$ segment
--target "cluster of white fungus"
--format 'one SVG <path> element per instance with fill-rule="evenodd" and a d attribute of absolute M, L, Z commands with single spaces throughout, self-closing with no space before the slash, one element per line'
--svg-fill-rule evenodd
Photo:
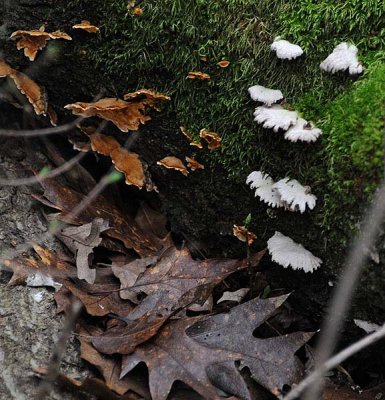
<path fill-rule="evenodd" d="M 280 37 L 277 37 L 271 45 L 271 50 L 276 52 L 277 57 L 280 59 L 284 59 L 291 60 L 295 59 L 299 57 L 303 54 L 303 51 L 301 47 L 295 44 L 290 43 L 289 41 L 280 39 Z"/>
<path fill-rule="evenodd" d="M 350 75 L 355 75 L 359 74 L 363 72 L 363 66 L 359 63 L 358 58 L 358 50 L 356 46 L 352 44 L 348 44 L 344 42 L 336 46 L 332 53 L 320 64 L 320 68 L 326 72 L 335 73 L 340 71 L 344 71 L 348 70 Z"/>
<path fill-rule="evenodd" d="M 250 95 L 253 100 L 264 104 L 255 109 L 254 116 L 257 123 L 268 129 L 273 129 L 274 133 L 280 130 L 285 131 L 284 138 L 292 142 L 315 142 L 323 132 L 311 123 L 302 118 L 294 111 L 288 110 L 278 104 L 284 97 L 280 90 L 266 88 L 256 84 L 248 89 Z M 268 174 L 261 171 L 254 171 L 248 175 L 246 182 L 251 189 L 255 189 L 255 196 L 272 207 L 283 207 L 288 210 L 303 213 L 307 209 L 312 210 L 316 205 L 316 196 L 311 193 L 310 187 L 301 185 L 296 179 L 285 178 L 275 182 Z M 295 270 L 301 270 L 305 272 L 312 272 L 321 266 L 322 260 L 315 256 L 301 245 L 279 232 L 275 233 L 267 242 L 269 252 L 273 260 L 285 268 L 290 267 Z M 358 50 L 356 46 L 343 42 L 337 46 L 329 56 L 320 64 L 320 68 L 326 72 L 335 73 L 341 71 L 348 71 L 350 75 L 362 74 L 363 68 L 358 59 Z M 302 47 L 277 37 L 271 45 L 271 50 L 276 52 L 277 57 L 281 59 L 292 60 L 297 58 L 303 54 Z M 368 327 L 360 321 L 355 323 L 364 329 Z"/>
<path fill-rule="evenodd" d="M 267 242 L 269 252 L 273 261 L 274 261 L 285 268 L 290 267 L 295 270 L 302 270 L 305 272 L 312 272 L 318 268 L 319 268 L 322 263 L 321 259 L 315 256 L 301 245 L 295 242 L 290 238 L 277 231 Z"/>
<path fill-rule="evenodd" d="M 281 179 L 280 181 L 276 182 L 267 174 L 261 171 L 254 171 L 247 176 L 246 184 L 250 185 L 250 189 L 255 189 L 255 196 L 260 198 L 260 200 L 266 203 L 272 208 L 279 207 L 283 207 L 288 210 L 293 211 L 300 211 L 302 214 L 308 207 L 311 211 L 315 207 L 317 198 L 312 194 L 309 186 L 303 186 L 296 180 L 288 178 Z"/>

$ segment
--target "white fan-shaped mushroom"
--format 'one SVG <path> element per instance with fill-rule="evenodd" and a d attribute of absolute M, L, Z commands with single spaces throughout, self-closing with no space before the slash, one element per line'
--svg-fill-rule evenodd
<path fill-rule="evenodd" d="M 381 328 L 381 326 L 372 322 L 362 320 L 358 319 L 353 319 L 355 325 L 362 329 L 367 333 L 371 333 Z"/>
<path fill-rule="evenodd" d="M 247 176 L 246 184 L 249 184 L 251 189 L 255 189 L 255 196 L 260 198 L 263 202 L 267 203 L 270 207 L 278 207 L 282 206 L 280 197 L 276 189 L 273 188 L 274 182 L 272 178 L 267 174 L 266 174 L 261 171 L 254 171 Z"/>
<path fill-rule="evenodd" d="M 341 71 L 349 70 L 349 74 L 354 75 L 362 73 L 363 67 L 358 60 L 358 50 L 356 46 L 352 44 L 348 44 L 344 42 L 336 46 L 333 51 L 320 65 L 321 69 L 331 73 L 335 73 Z"/>
<path fill-rule="evenodd" d="M 297 113 L 294 111 L 290 111 L 285 109 L 279 105 L 274 105 L 270 107 L 260 106 L 256 108 L 254 113 L 255 119 L 254 119 L 257 123 L 262 124 L 264 128 L 272 128 L 277 133 L 279 129 L 288 130 L 290 126 L 294 125 L 297 121 L 298 117 Z"/>
<path fill-rule="evenodd" d="M 288 178 L 284 178 L 279 181 L 273 185 L 273 189 L 276 189 L 279 195 L 281 200 L 290 210 L 295 211 L 299 210 L 302 214 L 306 210 L 306 206 L 311 210 L 315 207 L 317 198 L 315 195 L 311 194 L 309 186 L 302 186 L 297 180 Z"/>
<path fill-rule="evenodd" d="M 303 51 L 301 47 L 295 44 L 293 44 L 286 40 L 282 40 L 278 36 L 271 45 L 271 50 L 276 52 L 277 57 L 280 59 L 286 59 L 291 60 L 297 58 L 303 54 Z"/>
<path fill-rule="evenodd" d="M 268 240 L 267 245 L 268 249 L 273 261 L 277 263 L 285 268 L 290 267 L 295 270 L 302 270 L 305 272 L 312 272 L 321 266 L 322 260 L 315 256 L 301 245 L 295 242 L 290 238 L 276 231 L 274 235 Z"/>
<path fill-rule="evenodd" d="M 284 138 L 292 142 L 302 141 L 307 142 L 315 142 L 322 133 L 320 129 L 313 126 L 312 124 L 301 118 L 299 118 L 296 124 L 290 128 L 288 130 L 285 134 Z"/>
<path fill-rule="evenodd" d="M 256 85 L 249 88 L 248 91 L 252 99 L 255 101 L 261 102 L 268 106 L 271 106 L 272 104 L 277 102 L 283 99 L 283 95 L 281 91 L 279 90 L 270 89 L 259 85 Z"/>

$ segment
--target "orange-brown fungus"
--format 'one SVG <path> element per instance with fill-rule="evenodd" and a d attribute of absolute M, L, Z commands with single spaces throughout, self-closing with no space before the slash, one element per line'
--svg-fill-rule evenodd
<path fill-rule="evenodd" d="M 231 63 L 227 60 L 223 60 L 219 62 L 218 61 L 217 65 L 222 68 L 227 68 L 230 64 Z"/>
<path fill-rule="evenodd" d="M 168 156 L 157 162 L 157 164 L 169 169 L 173 169 L 178 171 L 182 173 L 182 174 L 186 176 L 190 173 L 189 172 L 183 163 L 179 158 L 172 156 Z"/>
<path fill-rule="evenodd" d="M 24 55 L 29 58 L 30 61 L 34 61 L 38 51 L 43 49 L 47 43 L 51 39 L 57 39 L 72 40 L 72 38 L 67 34 L 63 32 L 57 31 L 50 33 L 44 31 L 44 26 L 37 30 L 33 30 L 29 31 L 25 30 L 17 30 L 11 34 L 11 40 L 17 40 L 16 46 L 18 50 L 24 49 Z"/>
<path fill-rule="evenodd" d="M 99 31 L 99 28 L 96 26 L 91 24 L 90 21 L 86 20 L 82 20 L 80 24 L 76 24 L 71 28 L 76 29 L 80 29 L 85 31 L 89 33 L 95 33 Z"/>
<path fill-rule="evenodd" d="M 192 133 L 189 132 L 185 127 L 181 126 L 180 125 L 180 130 L 185 137 L 191 141 L 193 136 Z"/>
<path fill-rule="evenodd" d="M 245 242 L 246 242 L 247 239 L 248 245 L 251 245 L 257 237 L 255 234 L 249 231 L 243 226 L 241 226 L 233 225 L 233 235 L 237 237 L 240 241 Z"/>
<path fill-rule="evenodd" d="M 14 82 L 19 91 L 26 96 L 28 100 L 32 105 L 37 115 L 46 115 L 48 106 L 46 98 L 43 92 L 39 86 L 32 80 L 26 75 L 14 69 L 7 64 L 4 60 L 0 60 L 0 77 L 10 77 Z"/>
<path fill-rule="evenodd" d="M 99 153 L 110 157 L 116 169 L 125 174 L 125 181 L 127 185 L 134 185 L 141 189 L 145 185 L 146 181 L 145 172 L 142 163 L 139 158 L 139 155 L 128 151 L 124 148 L 112 137 L 97 132 L 95 128 L 90 127 L 80 129 L 89 136 L 92 150 Z"/>
<path fill-rule="evenodd" d="M 214 150 L 220 147 L 221 147 L 221 143 L 222 139 L 217 133 L 208 131 L 209 130 L 203 129 L 200 132 L 200 137 L 204 139 L 208 144 L 209 151 L 210 150 Z"/>
<path fill-rule="evenodd" d="M 207 80 L 208 80 L 211 78 L 209 74 L 197 71 L 192 71 L 188 73 L 187 78 L 190 79 Z"/>
<path fill-rule="evenodd" d="M 170 101 L 170 97 L 163 94 L 159 93 L 146 89 L 141 89 L 137 91 L 132 93 L 128 93 L 123 96 L 124 100 L 129 101 L 140 101 L 147 106 L 148 106 L 157 110 L 159 110 L 156 104 L 157 104 L 158 101 Z"/>
<path fill-rule="evenodd" d="M 205 168 L 204 165 L 200 164 L 199 162 L 194 159 L 187 156 L 186 157 L 186 161 L 188 162 L 187 167 L 191 168 L 192 171 L 194 171 L 198 169 L 203 169 Z"/>
<path fill-rule="evenodd" d="M 115 124 L 122 132 L 134 131 L 138 129 L 140 125 L 152 119 L 144 114 L 145 108 L 145 104 L 142 102 L 128 102 L 114 98 L 105 98 L 92 103 L 79 102 L 66 105 L 65 108 L 71 110 L 73 114 L 81 116 L 85 118 L 97 116 L 103 119 L 108 120 Z"/>

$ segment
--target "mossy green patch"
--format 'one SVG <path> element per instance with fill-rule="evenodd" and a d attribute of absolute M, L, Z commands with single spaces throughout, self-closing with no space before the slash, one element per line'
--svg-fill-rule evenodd
<path fill-rule="evenodd" d="M 175 114 L 180 123 L 196 134 L 203 128 L 219 132 L 223 137 L 223 148 L 207 156 L 205 163 L 220 163 L 233 180 L 242 181 L 252 169 L 262 169 L 278 179 L 287 175 L 311 186 L 319 198 L 319 206 L 314 219 L 318 229 L 333 233 L 340 245 L 354 226 L 358 212 L 357 204 L 365 204 L 368 194 L 377 183 L 382 170 L 383 144 L 382 136 L 385 92 L 383 78 L 384 73 L 385 31 L 381 23 L 385 16 L 385 3 L 379 0 L 349 1 L 313 0 L 268 1 L 242 0 L 148 0 L 142 3 L 143 15 L 139 17 L 131 15 L 126 8 L 127 0 L 106 0 L 99 5 L 98 14 L 101 20 L 101 40 L 89 45 L 88 54 L 118 85 L 116 89 L 119 93 L 141 87 L 156 89 L 172 96 L 171 112 Z M 254 103 L 248 98 L 247 87 L 258 84 L 281 90 L 289 103 L 308 119 L 312 119 L 324 132 L 322 139 L 315 144 L 293 143 L 285 141 L 281 134 L 259 128 L 253 120 Z M 354 78 L 342 73 L 334 76 L 323 73 L 319 67 L 320 62 L 343 40 L 353 41 L 359 48 L 361 57 L 367 72 L 354 84 Z M 306 55 L 292 62 L 278 60 L 270 50 L 270 44 L 277 35 L 302 45 Z M 205 82 L 186 79 L 188 71 L 202 71 L 211 75 L 211 79 Z M 230 61 L 228 68 L 221 68 L 216 64 L 223 59 Z"/>

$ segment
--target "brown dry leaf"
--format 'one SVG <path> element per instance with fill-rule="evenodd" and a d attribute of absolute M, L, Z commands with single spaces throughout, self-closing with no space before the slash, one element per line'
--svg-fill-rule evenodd
<path fill-rule="evenodd" d="M 219 135 L 218 133 L 207 131 L 209 130 L 203 129 L 202 129 L 199 134 L 201 138 L 203 138 L 208 144 L 209 151 L 210 150 L 214 150 L 220 147 L 221 147 L 221 143 L 222 139 Z"/>
<path fill-rule="evenodd" d="M 57 31 L 50 33 L 44 31 L 44 26 L 39 30 L 33 30 L 29 31 L 25 30 L 18 30 L 12 33 L 10 37 L 13 40 L 17 40 L 16 46 L 18 50 L 24 49 L 24 55 L 29 58 L 30 61 L 34 61 L 38 51 L 43 49 L 47 43 L 51 39 L 57 39 L 72 40 L 72 38 L 67 34 L 63 32 Z"/>
<path fill-rule="evenodd" d="M 155 210 L 149 206 L 144 202 L 142 202 L 139 208 L 135 217 L 135 221 L 142 230 L 148 234 L 151 234 L 154 242 L 158 242 L 160 244 L 164 242 L 167 235 L 168 235 L 168 231 L 166 227 L 167 223 L 167 219 L 165 215 Z"/>
<path fill-rule="evenodd" d="M 142 396 L 137 395 L 131 392 L 123 396 L 117 394 L 107 387 L 107 386 L 102 380 L 92 377 L 88 377 L 81 381 L 77 379 L 71 378 L 63 374 L 59 373 L 56 380 L 56 383 L 65 390 L 68 391 L 69 390 L 76 394 L 80 392 L 88 393 L 94 396 L 98 399 L 103 400 L 141 400 Z M 40 367 L 31 367 L 34 372 L 40 376 L 46 376 L 48 373 L 48 368 L 39 366 Z"/>
<path fill-rule="evenodd" d="M 191 168 L 192 171 L 194 171 L 198 169 L 204 169 L 205 167 L 193 158 L 186 156 L 186 161 L 188 162 L 187 167 Z"/>
<path fill-rule="evenodd" d="M 76 29 L 80 29 L 85 31 L 89 33 L 95 33 L 99 31 L 99 28 L 96 26 L 91 24 L 90 21 L 86 20 L 82 20 L 80 24 L 76 24 L 71 28 Z"/>
<path fill-rule="evenodd" d="M 147 393 L 143 391 L 140 385 L 135 383 L 133 380 L 127 377 L 120 379 L 120 374 L 121 368 L 119 360 L 99 353 L 89 342 L 85 336 L 94 335 L 98 333 L 98 328 L 89 326 L 80 329 L 78 338 L 80 342 L 80 357 L 85 360 L 97 368 L 104 378 L 107 387 L 120 395 L 124 394 L 131 390 L 145 397 Z"/>
<path fill-rule="evenodd" d="M 249 231 L 244 227 L 246 226 L 241 226 L 233 225 L 233 235 L 243 242 L 246 242 L 247 239 L 247 245 L 251 245 L 257 237 L 255 234 Z"/>
<path fill-rule="evenodd" d="M 190 79 L 196 79 L 205 81 L 210 79 L 211 78 L 209 74 L 197 71 L 192 71 L 188 73 L 187 78 Z"/>
<path fill-rule="evenodd" d="M 230 64 L 231 63 L 227 60 L 223 60 L 219 62 L 218 61 L 217 65 L 222 68 L 227 68 Z"/>
<path fill-rule="evenodd" d="M 109 228 L 108 222 L 100 218 L 96 218 L 90 223 L 79 226 L 74 226 L 66 227 L 56 234 L 74 254 L 76 257 L 77 275 L 79 279 L 84 279 L 91 284 L 95 282 L 96 274 L 96 269 L 91 269 L 90 266 L 92 264 L 93 254 L 93 249 L 101 244 L 102 240 L 100 234 Z"/>
<path fill-rule="evenodd" d="M 119 285 L 107 283 L 103 284 L 96 284 L 90 285 L 83 281 L 72 279 L 73 281 L 67 280 L 63 282 L 65 288 L 81 301 L 89 315 L 101 317 L 110 314 L 114 314 L 123 316 L 127 316 L 133 311 L 133 305 L 126 301 L 122 301 L 119 296 Z M 64 300 L 64 304 L 66 299 L 59 299 Z M 62 293 L 63 298 L 64 293 Z"/>
<path fill-rule="evenodd" d="M 180 159 L 176 157 L 172 156 L 168 156 L 158 161 L 157 164 L 162 166 L 168 169 L 172 169 L 176 170 L 180 172 L 184 175 L 186 176 L 190 173 L 189 172 L 186 167 Z"/>
<path fill-rule="evenodd" d="M 5 267 L 13 272 L 13 275 L 8 284 L 14 286 L 24 284 L 26 283 L 27 279 L 38 273 L 46 277 L 51 277 L 56 282 L 62 283 L 67 277 L 76 277 L 76 268 L 68 262 L 68 260 L 64 255 L 58 254 L 44 247 L 37 245 L 33 245 L 37 258 L 29 257 L 22 257 L 4 261 Z"/>
<path fill-rule="evenodd" d="M 66 105 L 64 108 L 72 111 L 73 114 L 86 118 L 96 116 L 114 123 L 122 132 L 135 131 L 139 128 L 140 124 L 144 124 L 151 119 L 150 116 L 145 115 L 145 104 L 142 102 L 126 102 L 126 101 L 114 98 L 105 98 L 92 103 L 79 102 Z"/>
<path fill-rule="evenodd" d="M 110 228 L 104 233 L 109 237 L 122 241 L 127 249 L 134 249 L 140 256 L 144 257 L 152 255 L 158 249 L 159 243 L 153 241 L 151 236 L 146 235 L 129 215 L 123 213 L 113 202 L 102 195 L 98 196 L 92 203 L 75 218 L 69 217 L 72 211 L 78 204 L 84 200 L 85 195 L 82 194 L 54 179 L 45 179 L 41 184 L 44 189 L 44 196 L 34 195 L 34 198 L 49 206 L 62 211 L 55 217 L 59 220 L 70 223 L 80 225 L 89 223 L 96 218 L 101 218 L 109 222 Z"/>
<path fill-rule="evenodd" d="M 135 260 L 129 263 L 122 266 L 112 264 L 112 270 L 115 276 L 119 279 L 121 283 L 119 295 L 123 299 L 129 300 L 134 303 L 138 303 L 137 297 L 137 293 L 129 290 L 132 286 L 134 286 L 139 276 L 146 271 L 146 268 L 151 265 L 156 263 L 158 258 L 157 256 L 153 256 Z"/>
<path fill-rule="evenodd" d="M 204 317 L 196 324 L 190 327 L 186 332 L 189 337 L 204 347 L 220 352 L 224 351 L 237 353 L 243 355 L 236 360 L 241 362 L 241 367 L 248 367 L 254 380 L 276 396 L 280 396 L 285 385 L 291 386 L 300 381 L 304 373 L 304 367 L 295 354 L 313 335 L 314 333 L 298 332 L 275 337 L 263 338 L 254 337 L 253 333 L 257 327 L 264 323 L 284 302 L 288 296 L 281 296 L 276 298 L 262 299 L 256 298 L 233 308 L 227 313 Z M 234 377 L 238 369 L 232 361 L 210 367 L 209 377 L 212 381 L 223 390 L 244 399 L 243 393 L 237 393 L 234 389 L 234 383 L 230 380 L 223 382 L 223 370 L 232 371 Z M 123 373 L 126 368 L 122 367 Z"/>
<path fill-rule="evenodd" d="M 147 294 L 146 298 L 124 320 L 128 325 L 111 330 L 99 337 L 94 338 L 92 342 L 99 351 L 108 354 L 118 353 L 127 354 L 133 351 L 137 345 L 144 342 L 154 335 L 167 319 L 174 313 L 194 303 L 203 304 L 209 296 L 213 287 L 232 273 L 247 267 L 247 260 L 219 259 L 193 260 L 187 248 L 180 250 L 174 247 L 169 247 L 162 255 L 157 263 L 149 268 L 137 279 L 135 286 L 131 288 L 133 292 Z M 252 256 L 251 265 L 256 266 L 264 254 L 264 250 Z"/>

